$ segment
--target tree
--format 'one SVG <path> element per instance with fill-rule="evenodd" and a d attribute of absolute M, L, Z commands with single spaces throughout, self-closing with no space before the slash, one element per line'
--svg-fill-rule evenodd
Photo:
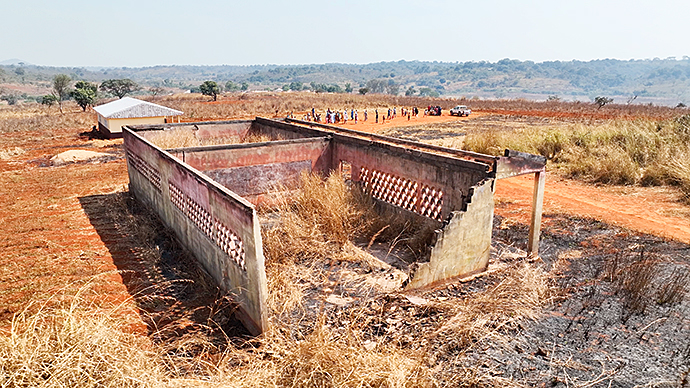
<path fill-rule="evenodd" d="M 301 82 L 300 82 L 294 81 L 296 82 L 291 82 L 289 86 L 289 89 L 295 91 L 299 91 L 303 90 L 304 86 Z"/>
<path fill-rule="evenodd" d="M 75 85 L 75 89 L 70 92 L 70 95 L 84 111 L 85 111 L 88 106 L 93 106 L 96 101 L 97 97 L 97 86 L 89 82 L 83 81 L 78 81 Z"/>
<path fill-rule="evenodd" d="M 64 74 L 57 74 L 53 79 L 53 94 L 55 97 L 59 107 L 60 112 L 63 113 L 62 106 L 62 101 L 66 99 L 69 95 L 69 87 L 71 79 L 68 75 Z"/>
<path fill-rule="evenodd" d="M 399 92 L 399 85 L 392 79 L 388 81 L 388 85 L 386 87 L 386 93 L 392 95 L 397 95 Z"/>
<path fill-rule="evenodd" d="M 149 88 L 149 92 L 155 97 L 165 93 L 165 89 L 163 87 L 159 86 L 154 86 Z"/>
<path fill-rule="evenodd" d="M 385 92 L 388 85 L 387 81 L 377 79 L 368 80 L 365 86 L 371 93 L 381 93 L 381 94 Z"/>
<path fill-rule="evenodd" d="M 248 90 L 249 84 L 247 82 L 243 82 L 241 85 L 241 86 L 240 90 L 244 91 Z"/>
<path fill-rule="evenodd" d="M 53 105 L 57 102 L 57 98 L 53 95 L 51 94 L 49 95 L 45 95 L 40 98 L 40 103 L 49 107 Z"/>
<path fill-rule="evenodd" d="M 240 86 L 236 84 L 232 81 L 227 81 L 225 85 L 225 90 L 229 92 L 234 92 L 240 89 Z"/>
<path fill-rule="evenodd" d="M 353 88 L 350 83 L 346 83 L 345 86 L 345 92 L 348 93 L 352 93 L 353 89 Z"/>
<path fill-rule="evenodd" d="M 358 90 L 359 94 L 364 95 L 366 95 L 369 91 L 369 89 L 365 87 L 363 87 Z"/>
<path fill-rule="evenodd" d="M 607 104 L 612 103 L 614 100 L 611 98 L 600 96 L 598 96 L 594 98 L 594 103 L 598 106 L 598 110 Z"/>
<path fill-rule="evenodd" d="M 15 93 L 11 93 L 9 94 L 4 94 L 0 96 L 0 100 L 2 100 L 7 101 L 8 105 L 15 105 L 18 101 L 18 97 Z"/>
<path fill-rule="evenodd" d="M 441 94 L 437 91 L 427 87 L 422 87 L 424 88 L 420 88 L 419 93 L 420 96 L 439 97 L 440 95 Z"/>
<path fill-rule="evenodd" d="M 214 101 L 218 100 L 217 99 L 217 96 L 220 91 L 217 83 L 213 81 L 206 81 L 198 87 L 200 90 L 203 96 L 204 95 L 212 96 Z"/>
<path fill-rule="evenodd" d="M 414 96 L 417 91 L 414 88 L 414 86 L 411 86 L 406 90 L 405 95 L 406 96 Z"/>
<path fill-rule="evenodd" d="M 114 95 L 118 97 L 118 98 L 122 98 L 126 95 L 135 91 L 139 89 L 139 86 L 135 82 L 130 79 L 111 79 L 101 82 L 100 89 L 106 92 Z"/>

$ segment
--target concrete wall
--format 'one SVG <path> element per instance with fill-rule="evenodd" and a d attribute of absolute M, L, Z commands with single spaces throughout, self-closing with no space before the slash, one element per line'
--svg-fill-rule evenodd
<path fill-rule="evenodd" d="M 221 288 L 229 294 L 238 305 L 238 316 L 252 333 L 258 334 L 267 328 L 266 304 L 267 288 L 259 221 L 254 207 L 244 199 L 149 142 L 134 132 L 125 129 L 124 138 L 131 192 L 140 200 L 152 208 L 167 226 L 172 229 L 185 247 L 190 250 Z"/>
<path fill-rule="evenodd" d="M 109 131 L 114 134 L 122 132 L 122 127 L 132 125 L 162 124 L 165 123 L 165 117 L 161 116 L 162 117 L 145 117 L 137 118 L 115 119 L 105 119 L 107 123 L 106 125 Z"/>
<path fill-rule="evenodd" d="M 325 173 L 329 171 L 331 162 L 330 139 L 326 137 L 255 143 L 175 149 L 169 152 L 182 161 L 203 172 L 211 178 L 256 205 L 261 204 L 269 193 L 280 187 L 292 188 L 297 184 L 300 174 L 305 171 Z"/>
<path fill-rule="evenodd" d="M 413 142 L 402 144 L 396 139 L 388 139 L 377 135 L 374 141 L 372 136 L 354 131 L 329 130 L 322 126 L 318 128 L 305 128 L 311 136 L 330 133 L 333 139 L 331 168 L 336 169 L 344 163 L 349 167 L 352 181 L 358 183 L 377 200 L 403 213 L 409 213 L 408 219 L 414 219 L 413 214 L 420 215 L 437 222 L 436 239 L 429 248 L 428 262 L 419 263 L 416 272 L 412 273 L 407 288 L 422 287 L 444 279 L 468 275 L 485 270 L 488 263 L 493 222 L 493 176 L 496 159 L 479 154 L 457 154 L 453 151 L 449 152 L 452 156 L 425 151 L 423 146 Z M 418 225 L 434 223 L 417 223 Z"/>
<path fill-rule="evenodd" d="M 324 131 L 313 130 L 307 127 L 294 125 L 275 120 L 273 120 L 257 117 L 253 122 L 251 126 L 251 132 L 253 133 L 266 135 L 276 139 L 281 139 L 285 140 L 292 139 L 298 139 L 308 137 L 320 137 L 325 136 Z"/>
<path fill-rule="evenodd" d="M 489 176 L 486 165 L 466 160 L 450 158 L 394 145 L 341 136 L 334 136 L 333 164 L 338 165 L 343 162 L 350 164 L 352 173 L 352 180 L 361 183 L 373 197 L 408 210 L 439 221 L 445 220 L 453 211 L 463 207 L 471 187 Z"/>
<path fill-rule="evenodd" d="M 148 139 L 150 135 L 157 131 L 168 129 L 175 129 L 195 131 L 195 136 L 202 140 L 207 140 L 222 139 L 232 143 L 237 143 L 245 137 L 248 133 L 252 124 L 252 120 L 233 120 L 231 121 L 205 122 L 191 123 L 169 123 L 162 125 L 133 125 L 131 129 L 137 132 L 143 137 Z"/>
<path fill-rule="evenodd" d="M 278 184 L 291 185 L 302 171 L 328 172 L 346 166 L 352 181 L 360 185 L 381 204 L 413 219 L 426 219 L 421 224 L 436 227 L 434 240 L 428 250 L 428 261 L 419 262 L 406 288 L 422 287 L 449 278 L 469 275 L 486 269 L 490 251 L 493 214 L 493 193 L 497 167 L 516 166 L 513 170 L 533 169 L 532 164 L 519 163 L 490 156 L 436 147 L 349 130 L 331 129 L 326 126 L 311 127 L 258 118 L 252 121 L 170 124 L 137 128 L 140 135 L 125 129 L 125 137 L 131 189 L 139 199 L 151 205 L 226 291 L 231 293 L 245 314 L 245 322 L 252 331 L 259 332 L 266 327 L 265 305 L 266 283 L 259 225 L 254 208 L 247 200 L 257 203 Z M 269 142 L 186 148 L 163 151 L 145 141 L 146 130 L 159 130 L 170 127 L 186 128 L 196 131 L 197 136 L 224 138 L 235 136 L 239 138 L 255 133 L 285 140 Z"/>
<path fill-rule="evenodd" d="M 436 242 L 432 247 L 429 262 L 419 264 L 415 272 L 411 273 L 407 289 L 427 286 L 442 280 L 459 276 L 468 276 L 485 270 L 488 264 L 491 242 L 494 202 L 493 203 L 494 179 L 488 179 L 483 182 L 471 188 L 465 209 L 460 211 L 453 211 L 450 218 L 443 228 L 437 231 Z"/>
<path fill-rule="evenodd" d="M 333 138 L 328 169 L 335 170 L 344 162 L 351 166 L 351 179 L 362 184 L 376 198 L 406 210 L 415 212 L 439 221 L 446 219 L 452 211 L 463 208 L 470 188 L 492 175 L 494 158 L 472 153 L 471 159 L 441 155 L 414 148 L 425 148 L 422 144 L 406 141 L 402 144 L 396 139 L 332 127 L 314 124 L 310 127 L 257 118 L 252 126 L 252 131 L 288 137 L 293 136 L 327 136 Z"/>

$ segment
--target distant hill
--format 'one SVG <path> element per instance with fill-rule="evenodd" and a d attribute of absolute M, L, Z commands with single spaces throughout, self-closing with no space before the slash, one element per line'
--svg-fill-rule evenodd
<path fill-rule="evenodd" d="M 370 92 L 412 93 L 430 95 L 475 97 L 484 98 L 521 98 L 544 100 L 550 97 L 566 100 L 590 101 L 596 96 L 606 96 L 614 98 L 616 102 L 652 103 L 662 105 L 675 105 L 681 102 L 690 103 L 690 57 L 680 59 L 624 60 L 562 61 L 537 62 L 505 59 L 495 62 L 433 62 L 405 61 L 364 64 L 267 65 L 239 66 L 159 66 L 136 68 L 64 68 L 14 64 L 0 66 L 0 83 L 49 83 L 54 75 L 64 73 L 75 79 L 97 82 L 112 78 L 131 78 L 146 88 L 156 86 L 172 90 L 186 90 L 195 88 L 205 80 L 214 80 L 224 86 L 229 80 L 237 86 L 246 83 L 250 90 L 283 89 L 309 89 L 320 91 L 343 92 L 347 89 L 356 94 L 361 88 L 368 88 Z"/>
<path fill-rule="evenodd" d="M 5 66 L 14 65 L 30 65 L 30 63 L 23 61 L 19 59 L 13 58 L 14 59 L 3 60 L 5 61 L 0 61 L 0 65 L 7 65 Z"/>

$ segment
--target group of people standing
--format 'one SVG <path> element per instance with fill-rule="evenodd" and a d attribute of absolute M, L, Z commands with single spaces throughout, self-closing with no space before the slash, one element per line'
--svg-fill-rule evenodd
<path fill-rule="evenodd" d="M 341 123 L 345 124 L 348 120 L 353 121 L 355 124 L 359 122 L 359 114 L 358 110 L 354 109 L 339 111 L 329 109 L 325 113 L 325 123 L 330 124 L 337 124 Z M 397 117 L 399 111 L 403 118 L 406 115 L 409 121 L 412 116 L 418 117 L 420 110 L 416 107 L 409 108 L 401 107 L 399 110 L 397 107 L 387 108 L 387 112 L 383 112 L 379 115 L 379 110 L 375 108 L 375 122 L 377 123 L 381 122 L 383 124 L 386 120 L 390 120 Z M 315 108 L 311 108 L 311 112 L 306 113 L 303 118 L 305 121 L 324 122 L 321 113 L 316 112 Z M 363 121 L 368 121 L 368 111 L 366 108 L 363 112 Z"/>

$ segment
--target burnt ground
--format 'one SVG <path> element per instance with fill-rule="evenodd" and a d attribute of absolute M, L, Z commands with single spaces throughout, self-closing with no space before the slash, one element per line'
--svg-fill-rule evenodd
<path fill-rule="evenodd" d="M 500 341 L 490 336 L 455 345 L 452 332 L 444 337 L 428 335 L 440 328 L 448 318 L 447 304 L 469 299 L 503 281 L 504 272 L 491 270 L 497 267 L 518 265 L 528 260 L 520 247 L 526 246 L 527 226 L 500 216 L 495 217 L 492 259 L 488 273 L 469 281 L 456 281 L 413 295 L 384 291 L 362 280 L 392 278 L 395 271 L 350 260 L 333 259 L 310 264 L 314 282 L 305 285 L 304 306 L 280 321 L 289 322 L 295 341 L 307 335 L 321 318 L 331 329 L 347 328 L 354 320 L 362 324 L 364 346 L 390 341 L 403 348 L 427 353 L 428 362 L 444 365 L 440 380 L 453 384 L 452 374 L 473 370 L 477 381 L 496 386 L 497 379 L 503 384 L 529 386 L 673 387 L 687 386 L 690 369 L 690 301 L 686 293 L 690 263 L 690 246 L 608 225 L 594 220 L 546 213 L 542 230 L 541 257 L 532 264 L 548 272 L 552 289 L 551 300 L 535 320 L 521 320 L 518 324 L 496 329 L 504 335 Z M 222 350 L 224 341 L 248 345 L 248 335 L 232 316 L 232 306 L 218 292 L 207 277 L 155 217 L 125 193 L 79 199 L 89 218 L 109 247 L 130 294 L 134 295 L 150 334 L 161 342 L 179 342 L 180 338 L 203 335 Z M 102 206 L 119 202 L 125 207 L 105 212 Z M 184 351 L 194 351 L 195 347 L 185 344 Z"/>
<path fill-rule="evenodd" d="M 421 301 L 396 292 L 385 292 L 343 281 L 343 273 L 388 276 L 387 270 L 345 261 L 332 260 L 314 265 L 328 282 L 307 285 L 302 327 L 295 327 L 296 338 L 308 331 L 320 314 L 331 327 L 345 327 L 354 313 L 366 313 L 363 327 L 365 347 L 380 341 L 393 341 L 403 348 L 426 354 L 431 365 L 440 365 L 442 377 L 472 369 L 481 383 L 489 384 L 499 376 L 504 385 L 545 386 L 689 386 L 690 349 L 687 290 L 690 246 L 583 218 L 547 212 L 544 216 L 541 260 L 533 263 L 549 272 L 554 293 L 536 320 L 523 320 L 515 325 L 497 328 L 508 339 L 478 338 L 461 346 L 446 346 L 453 341 L 452 333 L 446 337 L 430 336 L 448 317 L 447 305 L 470 299 L 502 281 L 504 274 L 491 268 L 516 265 L 526 260 L 520 248 L 526 246 L 527 226 L 511 218 L 496 216 L 494 232 L 494 252 L 488 273 L 471 281 L 450 283 L 418 295 Z M 148 334 L 162 342 L 171 342 L 171 348 L 192 352 L 212 345 L 221 350 L 228 339 L 241 344 L 249 337 L 231 315 L 233 306 L 222 296 L 188 254 L 176 244 L 170 232 L 121 190 L 126 181 L 126 168 L 123 160 L 52 167 L 35 162 L 60 151 L 50 149 L 33 151 L 3 164 L 2 184 L 12 195 L 2 197 L 3 254 L 2 298 L 5 320 L 22 309 L 29 299 L 46 298 L 68 282 L 117 269 L 120 279 L 107 278 L 109 283 L 124 284 L 125 292 L 111 287 L 98 290 L 108 295 L 133 297 Z M 201 337 L 209 338 L 209 343 L 179 344 L 181 340 Z M 69 138 L 70 147 L 84 146 L 73 139 Z M 511 205 L 497 203 L 497 213 L 501 215 L 501 207 Z M 342 299 L 326 301 L 331 294 Z"/>
<path fill-rule="evenodd" d="M 500 330 L 509 340 L 482 339 L 456 347 L 446 345 L 453 342 L 452 333 L 445 338 L 429 337 L 429 333 L 439 328 L 447 311 L 438 304 L 469 298 L 502 281 L 501 273 L 491 273 L 468 282 L 453 282 L 423 294 L 424 305 L 401 294 L 379 294 L 364 303 L 369 318 L 367 331 L 373 343 L 382 339 L 393 341 L 405 348 L 428 352 L 432 362 L 444 364 L 447 373 L 473 371 L 478 381 L 493 385 L 497 376 L 503 384 L 530 386 L 565 387 L 569 386 L 592 387 L 689 387 L 690 357 L 690 301 L 687 296 L 690 262 L 690 246 L 610 226 L 593 220 L 546 214 L 540 258 L 535 264 L 549 272 L 553 291 L 552 300 L 534 321 L 522 321 L 516 326 Z M 526 260 L 524 253 L 515 246 L 526 246 L 527 227 L 496 216 L 494 233 L 494 249 L 491 266 L 513 264 Z M 330 324 L 336 327 L 353 319 L 346 308 L 334 308 L 328 312 Z"/>
<path fill-rule="evenodd" d="M 320 317 L 331 329 L 344 330 L 355 321 L 363 329 L 365 347 L 388 341 L 427 357 L 427 363 L 439 366 L 438 377 L 450 385 L 459 384 L 456 376 L 463 375 L 466 382 L 468 370 L 477 384 L 490 386 L 601 387 L 690 387 L 690 299 L 687 294 L 690 277 L 690 246 L 605 224 L 595 220 L 556 214 L 545 214 L 542 232 L 541 257 L 530 264 L 545 270 L 551 290 L 549 301 L 535 320 L 523 319 L 495 329 L 500 336 L 490 335 L 468 339 L 449 331 L 438 335 L 452 312 L 447 306 L 471 299 L 503 282 L 507 273 L 499 268 L 519 266 L 529 261 L 520 247 L 526 246 L 527 226 L 496 215 L 491 263 L 488 272 L 469 281 L 453 281 L 436 288 L 410 294 L 378 291 L 343 281 L 343 272 L 372 273 L 372 268 L 347 261 L 317 264 L 328 280 L 308 287 L 305 309 L 292 318 L 295 332 L 307 333 Z"/>
<path fill-rule="evenodd" d="M 542 264 L 552 275 L 557 296 L 539 320 L 525 325 L 506 346 L 499 348 L 486 343 L 469 358 L 488 370 L 497 370 L 529 385 L 560 386 L 690 386 L 687 375 L 690 371 L 690 301 L 687 296 L 690 262 L 690 246 L 622 229 L 591 220 L 547 214 L 540 249 Z M 504 229 L 498 227 L 494 233 L 497 239 L 521 245 L 526 243 L 510 236 L 526 236 L 525 226 L 514 225 Z"/>

